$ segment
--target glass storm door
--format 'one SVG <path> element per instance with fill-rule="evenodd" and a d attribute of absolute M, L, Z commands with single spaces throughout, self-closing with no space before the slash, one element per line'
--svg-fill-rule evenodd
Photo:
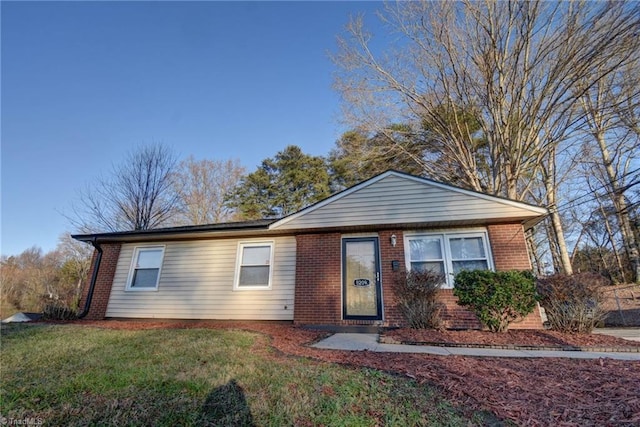
<path fill-rule="evenodd" d="M 343 240 L 342 248 L 343 276 L 343 319 L 378 320 L 382 319 L 381 297 L 380 266 L 378 248 L 378 238 L 352 238 Z"/>

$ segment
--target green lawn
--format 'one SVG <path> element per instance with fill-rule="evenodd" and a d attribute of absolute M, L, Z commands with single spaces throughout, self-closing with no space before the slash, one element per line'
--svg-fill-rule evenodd
<path fill-rule="evenodd" d="M 440 397 L 434 390 L 406 379 L 367 369 L 355 369 L 293 357 L 276 355 L 268 348 L 265 336 L 247 332 L 203 329 L 122 331 L 76 326 L 11 325 L 3 330 L 0 363 L 2 368 L 0 407 L 2 416 L 14 420 L 33 418 L 42 420 L 44 425 L 242 425 L 274 426 L 293 425 L 363 426 L 384 425 L 465 425 L 483 423 L 481 416 L 470 420 Z"/>

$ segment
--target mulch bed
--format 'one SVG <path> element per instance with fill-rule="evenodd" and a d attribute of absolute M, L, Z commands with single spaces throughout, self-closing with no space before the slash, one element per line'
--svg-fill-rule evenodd
<path fill-rule="evenodd" d="M 493 333 L 485 331 L 470 330 L 458 331 L 448 331 L 405 329 L 387 330 L 380 339 L 386 343 L 428 344 L 441 345 L 451 344 L 456 345 L 484 346 L 491 347 L 542 347 L 546 349 L 563 349 L 570 348 L 593 349 L 608 349 L 615 348 L 636 350 L 640 348 L 640 342 L 626 340 L 606 335 L 588 334 L 566 334 L 548 330 L 511 330 L 504 333 Z"/>
<path fill-rule="evenodd" d="M 121 329 L 192 328 L 239 329 L 259 332 L 271 337 L 271 345 L 278 351 L 272 356 L 277 358 L 299 356 L 357 367 L 369 367 L 409 377 L 438 388 L 453 402 L 464 410 L 489 410 L 502 420 L 509 420 L 523 426 L 595 426 L 640 425 L 640 362 L 605 359 L 586 360 L 554 358 L 526 359 L 492 358 L 478 358 L 458 356 L 438 356 L 419 354 L 377 353 L 362 351 L 339 351 L 310 348 L 307 344 L 323 337 L 326 333 L 308 330 L 282 323 L 258 322 L 189 322 L 111 321 L 78 321 L 82 325 Z M 534 333 L 527 337 L 525 331 L 513 334 L 529 343 L 544 339 L 556 339 L 580 345 L 611 338 L 603 336 L 560 336 L 553 334 L 546 338 Z M 477 340 L 479 336 L 472 334 L 470 339 Z"/>

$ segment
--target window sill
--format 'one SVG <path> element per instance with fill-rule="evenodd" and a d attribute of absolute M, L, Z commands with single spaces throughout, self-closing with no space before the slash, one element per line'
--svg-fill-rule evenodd
<path fill-rule="evenodd" d="M 239 292 L 246 291 L 271 291 L 273 287 L 269 286 L 245 286 L 241 287 L 237 286 L 234 286 L 233 291 L 241 291 Z"/>

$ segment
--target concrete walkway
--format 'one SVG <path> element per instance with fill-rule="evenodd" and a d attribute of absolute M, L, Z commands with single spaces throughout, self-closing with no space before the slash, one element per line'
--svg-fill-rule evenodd
<path fill-rule="evenodd" d="M 599 334 L 612 336 L 628 340 L 640 342 L 640 328 L 634 327 L 629 327 L 625 328 L 597 328 L 592 332 L 595 334 Z"/>
<path fill-rule="evenodd" d="M 374 333 L 337 333 L 311 346 L 315 348 L 338 350 L 384 352 L 409 353 L 419 353 L 444 356 L 453 355 L 489 357 L 517 357 L 521 358 L 542 357 L 548 358 L 553 357 L 580 359 L 590 359 L 607 358 L 623 360 L 633 360 L 640 361 L 640 353 L 635 352 L 604 352 L 570 351 L 526 350 L 445 347 L 390 344 L 382 344 L 378 342 L 379 335 Z"/>

